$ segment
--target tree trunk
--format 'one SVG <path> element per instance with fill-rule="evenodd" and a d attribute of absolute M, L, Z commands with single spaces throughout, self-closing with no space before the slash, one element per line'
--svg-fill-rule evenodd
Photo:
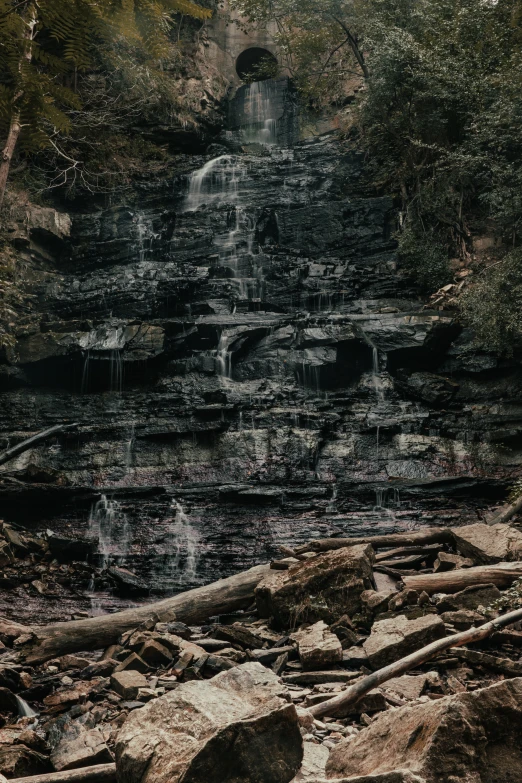
<path fill-rule="evenodd" d="M 117 613 L 75 621 L 65 622 L 44 626 L 33 626 L 25 630 L 34 634 L 33 639 L 21 647 L 20 651 L 27 663 L 39 663 L 68 653 L 104 648 L 117 642 L 122 633 L 137 627 L 150 618 L 154 618 L 159 622 L 180 621 L 190 625 L 200 623 L 215 615 L 228 613 L 248 607 L 252 603 L 256 586 L 270 569 L 267 564 L 254 567 L 247 571 L 157 602 L 138 606 Z"/>
<path fill-rule="evenodd" d="M 37 11 L 34 2 L 28 2 L 23 9 L 22 16 L 25 26 L 22 44 L 22 54 L 19 62 L 20 86 L 13 99 L 10 125 L 7 140 L 2 153 L 2 158 L 0 162 L 0 210 L 3 205 L 12 158 L 21 132 L 21 112 L 18 104 L 24 94 L 23 83 L 23 62 L 31 63 L 33 50 L 32 44 L 37 20 Z"/>
<path fill-rule="evenodd" d="M 29 777 L 17 778 L 9 782 L 12 783 L 114 783 L 116 780 L 116 763 L 110 763 L 101 765 L 93 766 L 61 772 L 53 772 Z"/>
<path fill-rule="evenodd" d="M 0 164 L 0 209 L 4 201 L 8 177 L 12 159 L 17 142 L 21 131 L 20 116 L 19 112 L 15 112 L 12 117 L 6 143 L 2 153 L 2 158 Z"/>
<path fill-rule="evenodd" d="M 15 446 L 1 453 L 0 454 L 0 465 L 4 464 L 20 454 L 28 450 L 34 446 L 58 433 L 78 428 L 78 424 L 70 424 L 68 425 L 56 425 L 23 441 Z"/>
<path fill-rule="evenodd" d="M 420 531 L 355 538 L 333 538 L 313 540 L 295 550 L 296 554 L 301 554 L 308 551 L 324 552 L 350 546 L 361 544 L 371 544 L 375 548 L 410 546 L 439 543 L 453 543 L 453 536 L 450 529 L 434 528 L 426 528 Z"/>
<path fill-rule="evenodd" d="M 512 563 L 504 563 L 488 566 L 481 566 L 445 572 L 429 574 L 422 574 L 411 576 L 404 576 L 402 581 L 407 589 L 413 589 L 419 592 L 424 591 L 429 594 L 439 593 L 453 593 L 461 591 L 467 587 L 486 584 L 493 584 L 499 587 L 508 587 L 516 580 L 522 578 L 522 561 Z"/>
<path fill-rule="evenodd" d="M 480 641 L 490 636 L 498 629 L 522 620 L 522 608 L 481 626 L 438 640 L 403 658 L 369 675 L 353 685 L 341 694 L 327 701 L 308 708 L 315 718 L 333 714 L 357 702 L 370 691 L 387 681 L 404 673 L 420 665 L 446 649 Z"/>

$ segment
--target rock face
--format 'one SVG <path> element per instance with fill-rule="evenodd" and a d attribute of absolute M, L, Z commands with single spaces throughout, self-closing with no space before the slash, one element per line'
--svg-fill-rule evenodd
<path fill-rule="evenodd" d="M 454 519 L 471 520 L 501 494 L 522 460 L 520 441 L 522 376 L 518 362 L 478 351 L 471 332 L 460 327 L 451 312 L 427 311 L 411 279 L 401 269 L 396 255 L 394 200 L 366 190 L 362 155 L 342 147 L 335 132 L 301 138 L 292 148 L 236 145 L 225 132 L 209 144 L 190 130 L 147 127 L 147 135 L 163 144 L 166 138 L 173 154 L 152 173 L 139 171 L 109 206 L 99 197 L 61 203 L 61 212 L 25 210 L 12 228 L 18 267 L 27 271 L 27 311 L 12 332 L 13 349 L 0 352 L 0 449 L 65 420 L 79 422 L 78 432 L 41 445 L 1 468 L 0 494 L 3 519 L 92 541 L 98 554 L 131 569 L 154 592 L 179 590 L 226 576 L 274 557 L 279 544 L 292 545 L 339 532 L 346 535 L 387 532 L 397 524 L 449 524 Z M 20 590 L 16 614 L 21 621 L 35 619 L 44 605 L 49 619 L 64 619 L 76 609 L 90 611 L 90 598 L 67 604 Z M 214 115 L 221 95 L 210 67 L 203 77 L 182 81 L 178 88 Z M 288 141 L 293 106 L 278 105 L 275 112 Z M 31 479 L 30 464 L 62 480 Z M 96 575 L 95 591 L 106 596 L 109 581 Z M 0 597 L 0 611 L 11 612 L 13 607 Z M 294 100 L 286 88 L 280 94 L 282 102 Z M 234 126 L 242 108 L 234 105 Z"/>
<path fill-rule="evenodd" d="M 379 669 L 411 653 L 436 640 L 445 636 L 445 629 L 444 622 L 437 616 L 429 614 L 412 620 L 403 615 L 378 621 L 373 624 L 371 633 L 368 639 L 364 642 L 363 646 L 373 669 Z"/>
<path fill-rule="evenodd" d="M 522 758 L 519 736 L 522 726 L 522 678 L 500 682 L 482 690 L 442 698 L 438 701 L 407 707 L 381 715 L 353 741 L 341 741 L 331 752 L 326 771 L 329 779 L 390 773 L 394 770 L 407 769 L 429 783 L 440 783 L 444 781 L 455 783 L 487 783 L 491 781 L 514 783 L 519 780 Z"/>
<path fill-rule="evenodd" d="M 508 524 L 500 524 L 490 525 L 477 523 L 457 529 L 454 534 L 457 547 L 464 556 L 471 558 L 478 564 L 490 564 L 508 561 L 516 561 L 522 558 L 522 533 Z"/>
<path fill-rule="evenodd" d="M 311 626 L 295 633 L 290 636 L 298 643 L 298 648 L 299 658 L 305 670 L 320 670 L 334 664 L 342 662 L 343 652 L 341 643 L 336 635 L 332 633 L 324 622 L 321 621 Z"/>
<path fill-rule="evenodd" d="M 261 617 L 273 617 L 275 622 L 282 627 L 294 627 L 304 622 L 312 622 L 322 620 L 327 623 L 333 623 L 345 614 L 350 615 L 359 611 L 361 607 L 361 594 L 372 586 L 372 570 L 371 563 L 374 556 L 372 546 L 356 546 L 339 549 L 302 562 L 284 571 L 272 571 L 262 581 L 256 589 L 256 604 Z"/>
<path fill-rule="evenodd" d="M 218 675 L 210 681 L 189 682 L 131 714 L 119 733 L 116 748 L 119 783 L 222 783 L 240 783 L 247 780 L 253 783 L 289 783 L 298 771 L 303 756 L 302 741 L 295 707 L 281 698 L 282 688 L 277 677 L 258 663 L 249 663 Z"/>

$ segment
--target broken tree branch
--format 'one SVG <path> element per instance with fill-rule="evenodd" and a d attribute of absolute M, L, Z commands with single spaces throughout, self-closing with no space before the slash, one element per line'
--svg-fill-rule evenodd
<path fill-rule="evenodd" d="M 492 525 L 505 523 L 515 515 L 519 513 L 522 509 L 522 494 L 514 503 L 506 504 L 494 514 L 490 516 L 488 515 L 485 520 L 488 525 Z"/>
<path fill-rule="evenodd" d="M 315 718 L 334 714 L 341 709 L 345 710 L 349 706 L 357 702 L 370 691 L 392 678 L 399 676 L 429 660 L 439 653 L 452 647 L 458 647 L 483 640 L 501 628 L 522 620 L 522 609 L 518 609 L 483 625 L 436 641 L 405 657 L 373 673 L 351 686 L 345 691 L 332 699 L 308 708 Z"/>
<path fill-rule="evenodd" d="M 249 606 L 254 598 L 254 591 L 260 581 L 270 570 L 269 564 L 264 564 L 205 586 L 197 588 L 157 602 L 133 607 L 117 613 L 80 620 L 58 623 L 41 627 L 37 626 L 27 627 L 26 632 L 32 634 L 32 639 L 19 648 L 23 658 L 29 663 L 41 662 L 69 653 L 103 648 L 115 643 L 124 632 L 135 628 L 150 618 L 157 618 L 157 622 L 181 621 L 189 625 L 200 623 L 215 615 L 229 613 Z"/>
<path fill-rule="evenodd" d="M 436 528 L 426 528 L 422 530 L 402 533 L 354 538 L 333 538 L 312 540 L 307 544 L 295 549 L 297 555 L 310 551 L 323 552 L 361 544 L 370 544 L 375 548 L 410 546 L 429 544 L 453 543 L 453 536 L 450 529 Z"/>
<path fill-rule="evenodd" d="M 114 783 L 116 780 L 116 763 L 110 763 L 61 772 L 48 773 L 29 777 L 17 778 L 9 782 L 11 783 Z"/>
<path fill-rule="evenodd" d="M 1 453 L 0 454 L 0 465 L 4 464 L 19 455 L 51 437 L 56 434 L 72 430 L 77 428 L 79 424 L 75 423 L 74 424 L 62 425 L 56 425 L 25 440 L 13 447 Z"/>
<path fill-rule="evenodd" d="M 485 566 L 480 566 L 444 572 L 404 576 L 403 581 L 406 588 L 416 590 L 420 592 L 424 591 L 430 595 L 436 593 L 453 593 L 461 591 L 467 587 L 485 584 L 493 584 L 499 587 L 508 587 L 516 580 L 522 578 L 522 562 L 514 562 Z"/>

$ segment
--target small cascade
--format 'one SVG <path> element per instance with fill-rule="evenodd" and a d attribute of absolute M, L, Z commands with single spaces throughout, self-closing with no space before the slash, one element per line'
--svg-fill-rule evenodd
<path fill-rule="evenodd" d="M 37 717 L 39 713 L 35 712 L 29 705 L 26 701 L 16 694 L 14 693 L 18 708 L 18 713 L 19 717 Z"/>
<path fill-rule="evenodd" d="M 246 87 L 244 110 L 246 121 L 241 127 L 241 138 L 246 143 L 253 143 L 265 145 L 277 145 L 277 112 L 276 108 L 277 88 L 271 80 L 266 80 L 252 83 Z"/>
<path fill-rule="evenodd" d="M 175 513 L 173 521 L 169 527 L 165 543 L 166 553 L 163 560 L 162 573 L 159 575 L 165 587 L 178 587 L 194 581 L 199 560 L 200 544 L 200 537 L 182 506 L 177 500 L 172 500 L 172 508 Z"/>
<path fill-rule="evenodd" d="M 129 438 L 125 445 L 125 453 L 124 460 L 125 476 L 127 476 L 132 466 L 133 460 L 133 453 L 135 442 L 135 423 L 132 424 L 129 430 Z"/>
<path fill-rule="evenodd" d="M 142 264 L 145 260 L 147 255 L 151 254 L 153 250 L 153 242 L 159 235 L 154 232 L 151 223 L 147 221 L 142 213 L 139 213 L 136 220 L 139 260 Z"/>
<path fill-rule="evenodd" d="M 122 351 L 118 349 L 114 349 L 110 351 L 110 391 L 115 393 L 121 395 L 123 391 L 123 369 L 124 365 L 123 360 Z"/>
<path fill-rule="evenodd" d="M 361 329 L 362 336 L 367 344 L 372 350 L 372 382 L 374 387 L 378 402 L 383 403 L 385 399 L 384 388 L 381 377 L 379 357 L 379 350 L 368 334 Z"/>
<path fill-rule="evenodd" d="M 204 205 L 211 204 L 215 202 L 233 204 L 237 202 L 239 195 L 239 183 L 246 177 L 246 169 L 244 164 L 238 156 L 228 155 L 223 155 L 209 161 L 200 169 L 190 176 L 189 191 L 186 199 L 185 210 L 193 211 Z"/>
<path fill-rule="evenodd" d="M 229 349 L 229 340 L 230 338 L 224 330 L 220 337 L 216 353 L 216 374 L 221 378 L 228 380 L 232 380 L 232 353 Z"/>
<path fill-rule="evenodd" d="M 337 513 L 338 509 L 337 510 L 337 505 L 338 489 L 337 484 L 334 484 L 331 498 L 328 502 L 327 507 L 327 512 L 332 513 Z"/>
<path fill-rule="evenodd" d="M 131 534 L 130 524 L 119 503 L 113 499 L 109 499 L 106 495 L 102 495 L 100 499 L 93 505 L 89 518 L 89 535 L 98 541 L 98 553 L 100 557 L 102 568 L 107 566 L 112 558 L 121 564 L 128 554 L 130 548 Z"/>

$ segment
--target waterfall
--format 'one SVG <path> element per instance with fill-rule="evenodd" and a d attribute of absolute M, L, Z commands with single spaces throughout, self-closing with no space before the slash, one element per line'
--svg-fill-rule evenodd
<path fill-rule="evenodd" d="M 26 701 L 19 696 L 14 693 L 18 708 L 18 713 L 20 717 L 37 717 L 38 713 L 33 710 Z"/>
<path fill-rule="evenodd" d="M 193 526 L 190 519 L 182 506 L 177 500 L 172 500 L 172 508 L 175 513 L 173 522 L 169 527 L 166 543 L 167 551 L 162 575 L 167 581 L 177 586 L 181 586 L 194 580 L 198 566 L 200 545 L 200 537 L 197 531 Z"/>
<path fill-rule="evenodd" d="M 106 568 L 111 558 L 117 558 L 118 562 L 122 562 L 129 553 L 131 533 L 130 525 L 126 516 L 123 512 L 119 503 L 113 499 L 109 499 L 106 495 L 102 495 L 100 499 L 91 508 L 89 519 L 89 535 L 98 541 L 98 552 L 101 557 L 101 565 Z"/>
<path fill-rule="evenodd" d="M 187 211 L 193 211 L 204 205 L 215 202 L 234 204 L 238 200 L 239 184 L 244 178 L 246 173 L 244 164 L 238 156 L 223 155 L 209 161 L 200 169 L 192 174 L 190 178 L 189 189 L 185 207 Z"/>
<path fill-rule="evenodd" d="M 277 129 L 276 110 L 277 88 L 271 80 L 265 81 L 255 82 L 247 86 L 245 98 L 245 113 L 247 121 L 241 128 L 242 139 L 247 143 L 256 143 L 264 145 L 277 145 Z"/>
<path fill-rule="evenodd" d="M 217 376 L 228 381 L 232 379 L 232 351 L 229 350 L 231 338 L 230 332 L 223 330 L 220 336 L 216 352 L 215 367 Z"/>

